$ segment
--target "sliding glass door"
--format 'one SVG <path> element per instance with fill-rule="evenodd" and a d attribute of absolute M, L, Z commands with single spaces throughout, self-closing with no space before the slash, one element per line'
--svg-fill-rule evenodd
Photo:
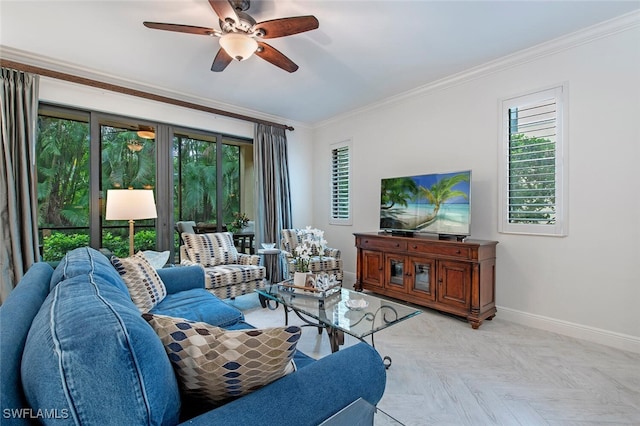
<path fill-rule="evenodd" d="M 102 198 L 106 203 L 107 191 L 113 189 L 145 189 L 154 190 L 156 179 L 156 157 L 155 128 L 146 126 L 144 132 L 139 132 L 140 125 L 135 124 L 123 127 L 123 123 L 104 122 L 100 124 L 101 169 L 100 178 L 100 187 Z M 108 249 L 119 257 L 126 257 L 129 253 L 129 224 L 127 220 L 105 220 L 104 211 L 101 211 L 101 246 Z M 156 231 L 154 219 L 135 220 L 134 251 L 147 250 L 154 250 L 156 246 Z"/>
<path fill-rule="evenodd" d="M 177 220 L 192 220 L 223 231 L 238 212 L 253 217 L 253 141 L 221 134 L 88 111 L 83 111 L 43 104 L 40 108 L 37 154 L 39 221 L 41 250 L 44 261 L 58 261 L 68 251 L 76 247 L 89 245 L 95 248 L 107 248 L 119 256 L 128 256 L 128 221 L 105 221 L 106 192 L 111 189 L 150 189 L 154 191 L 159 218 L 135 221 L 135 250 L 177 250 L 178 237 L 174 225 Z"/>

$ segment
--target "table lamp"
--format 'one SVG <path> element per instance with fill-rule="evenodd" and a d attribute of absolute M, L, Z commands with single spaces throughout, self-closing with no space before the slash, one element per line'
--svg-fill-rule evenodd
<path fill-rule="evenodd" d="M 127 189 L 107 190 L 106 211 L 105 220 L 129 220 L 129 238 L 130 256 L 134 255 L 134 221 L 136 220 L 157 218 L 156 206 L 154 200 L 153 190 Z"/>

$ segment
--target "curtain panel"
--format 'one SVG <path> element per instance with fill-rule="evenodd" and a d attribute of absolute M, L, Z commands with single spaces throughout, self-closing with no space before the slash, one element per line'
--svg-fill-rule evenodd
<path fill-rule="evenodd" d="M 39 76 L 6 68 L 1 69 L 2 82 L 0 96 L 0 107 L 2 150 L 0 158 L 0 304 L 6 299 L 13 288 L 29 267 L 39 259 L 38 227 L 35 153 Z"/>
<path fill-rule="evenodd" d="M 287 140 L 285 129 L 275 127 L 262 124 L 256 124 L 254 142 L 254 162 L 256 170 L 255 192 L 257 201 L 256 224 L 256 242 L 257 246 L 264 242 L 274 242 L 279 247 L 281 230 L 291 228 L 292 222 Z"/>

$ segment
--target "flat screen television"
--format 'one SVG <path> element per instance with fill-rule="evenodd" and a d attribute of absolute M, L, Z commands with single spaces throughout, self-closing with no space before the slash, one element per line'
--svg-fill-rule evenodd
<path fill-rule="evenodd" d="M 381 179 L 380 204 L 380 227 L 382 231 L 390 232 L 404 235 L 412 235 L 416 232 L 437 234 L 442 237 L 456 237 L 461 238 L 470 234 L 471 216 L 470 191 L 471 177 L 471 170 L 466 171 L 387 178 Z"/>

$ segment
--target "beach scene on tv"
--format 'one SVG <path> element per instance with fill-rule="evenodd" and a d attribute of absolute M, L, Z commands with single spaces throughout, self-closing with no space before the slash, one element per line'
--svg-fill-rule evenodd
<path fill-rule="evenodd" d="M 458 172 L 441 174 L 432 174 L 404 177 L 381 179 L 380 226 L 381 230 L 392 230 L 421 232 L 452 235 L 470 235 L 470 185 L 471 171 Z"/>

